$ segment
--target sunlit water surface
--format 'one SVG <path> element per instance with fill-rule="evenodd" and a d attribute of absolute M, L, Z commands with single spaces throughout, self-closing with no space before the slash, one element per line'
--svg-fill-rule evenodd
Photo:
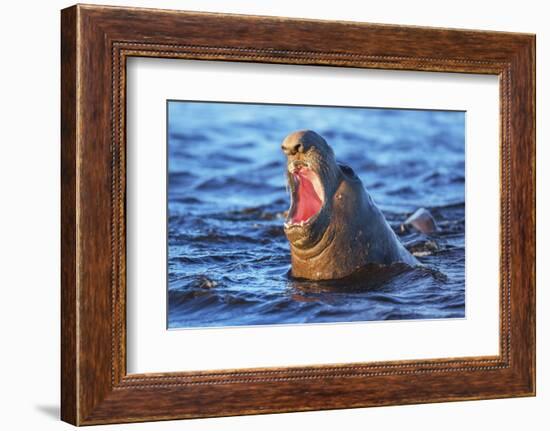
<path fill-rule="evenodd" d="M 168 111 L 168 328 L 365 321 L 399 319 L 464 318 L 465 303 L 464 194 L 464 113 L 456 112 L 205 103 L 169 101 Z M 411 268 L 399 264 L 384 268 L 370 268 L 369 275 L 345 284 L 296 281 L 289 277 L 290 260 L 289 247 L 283 231 L 284 214 L 290 202 L 285 187 L 285 158 L 279 147 L 283 138 L 291 131 L 308 128 L 320 133 L 333 148 L 338 160 L 352 167 L 401 239 L 417 256 L 423 267 Z M 430 236 L 412 232 L 402 234 L 398 226 L 418 207 L 429 208 L 441 229 Z"/>

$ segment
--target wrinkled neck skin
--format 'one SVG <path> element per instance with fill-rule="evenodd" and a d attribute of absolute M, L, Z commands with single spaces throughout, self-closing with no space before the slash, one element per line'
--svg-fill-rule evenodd
<path fill-rule="evenodd" d="M 332 180 L 325 182 L 325 190 L 327 199 L 326 204 L 315 223 L 310 227 L 309 232 L 302 232 L 302 236 L 295 238 L 289 237 L 292 265 L 292 273 L 293 277 L 315 280 L 327 280 L 345 278 L 369 263 L 389 264 L 393 262 L 402 262 L 413 265 L 418 264 L 416 260 L 402 245 L 380 211 L 364 188 L 360 179 L 356 177 L 352 178 L 342 173 L 340 167 Z M 330 183 L 334 189 L 330 191 Z"/>

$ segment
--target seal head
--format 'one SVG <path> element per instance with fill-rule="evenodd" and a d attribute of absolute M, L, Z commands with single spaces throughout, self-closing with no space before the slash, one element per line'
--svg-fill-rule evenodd
<path fill-rule="evenodd" d="M 291 134 L 283 141 L 282 148 L 287 156 L 287 178 L 291 199 L 291 203 L 285 226 L 285 232 L 288 239 L 295 248 L 306 250 L 311 248 L 323 237 L 330 220 L 331 201 L 334 194 L 341 175 L 336 163 L 332 149 L 320 135 L 311 131 L 299 131 Z"/>

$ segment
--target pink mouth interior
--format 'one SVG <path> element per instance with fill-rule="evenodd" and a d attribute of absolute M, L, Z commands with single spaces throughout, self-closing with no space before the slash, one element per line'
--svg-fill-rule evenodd
<path fill-rule="evenodd" d="M 294 196 L 294 209 L 291 221 L 293 223 L 305 222 L 319 211 L 322 206 L 322 199 L 318 196 L 311 179 L 314 174 L 307 169 L 300 169 L 292 174 L 294 178 L 296 189 Z"/>

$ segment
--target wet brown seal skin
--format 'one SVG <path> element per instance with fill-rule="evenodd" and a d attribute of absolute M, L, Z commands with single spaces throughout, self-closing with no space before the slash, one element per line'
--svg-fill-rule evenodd
<path fill-rule="evenodd" d="M 437 225 L 431 213 L 427 209 L 423 208 L 419 208 L 410 216 L 409 216 L 401 226 L 401 231 L 405 232 L 411 227 L 424 234 L 429 234 L 437 231 L 438 229 Z"/>
<path fill-rule="evenodd" d="M 282 148 L 287 157 L 287 175 L 291 198 L 291 204 L 284 230 L 290 245 L 293 277 L 315 280 L 330 280 L 343 278 L 349 276 L 369 263 L 387 264 L 402 262 L 411 265 L 418 265 L 418 261 L 405 249 L 364 187 L 361 181 L 349 167 L 337 163 L 332 149 L 322 137 L 313 131 L 305 130 L 291 133 L 283 141 Z"/>

